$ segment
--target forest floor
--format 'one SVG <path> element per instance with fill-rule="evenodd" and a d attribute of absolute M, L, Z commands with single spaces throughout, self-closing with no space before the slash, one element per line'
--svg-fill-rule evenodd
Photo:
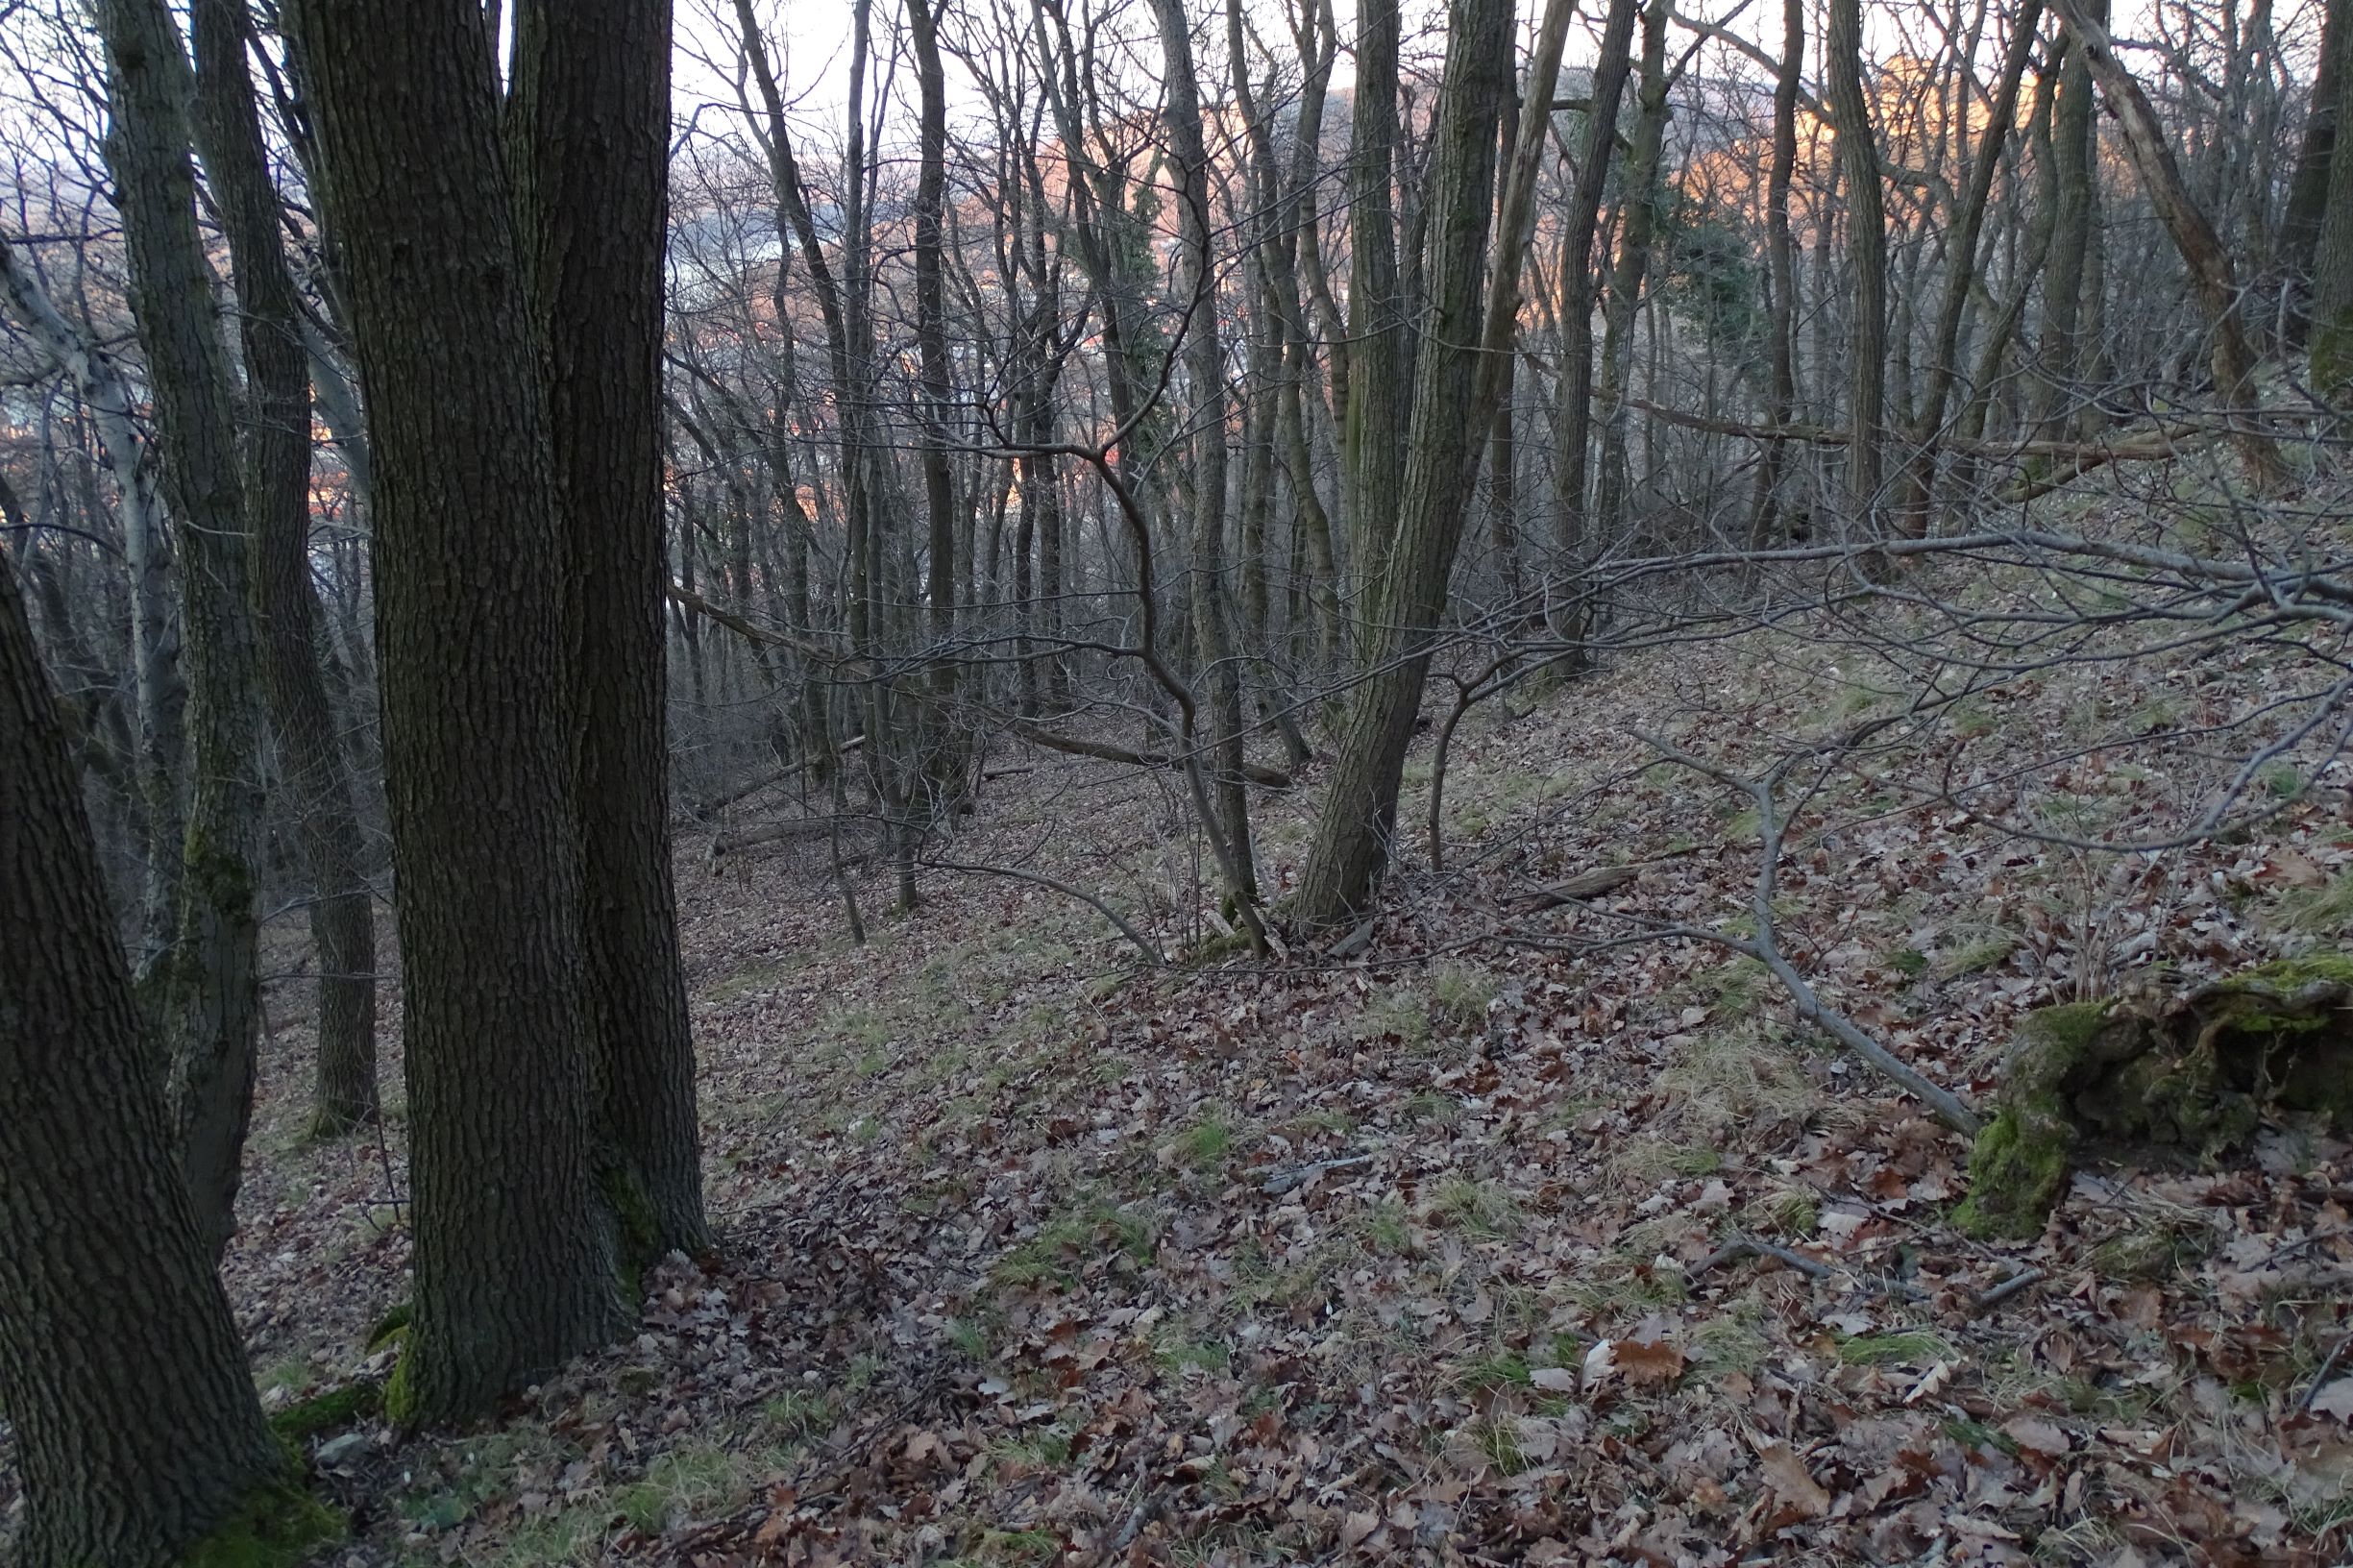
<path fill-rule="evenodd" d="M 322 1484 L 355 1518 L 345 1564 L 1580 1562 L 2320 1563 L 2353 1556 L 2353 1384 L 2336 1380 L 2353 1268 L 2353 1146 L 2310 1127 L 2268 1126 L 2243 1159 L 2085 1170 L 2039 1240 L 1990 1245 L 1953 1228 L 1969 1145 L 1803 1026 L 1761 966 L 1689 938 L 1577 949 L 1652 921 L 1742 928 L 1758 861 L 1755 813 L 1718 782 L 1663 762 L 1628 723 L 1736 767 L 1911 698 L 1903 684 L 1819 620 L 1631 658 L 1472 711 L 1446 774 L 1447 871 L 1422 843 L 1431 738 L 1415 753 L 1385 914 L 1360 951 L 1262 964 L 1192 925 L 1206 870 L 1171 781 L 1058 756 L 1011 752 L 942 858 L 1024 868 L 1092 891 L 1193 961 L 1154 968 L 1083 902 L 1005 877 L 927 871 L 919 909 L 894 917 L 881 867 L 853 874 L 871 940 L 853 946 L 821 852 L 752 850 L 710 863 L 706 831 L 681 842 L 679 890 L 699 1050 L 714 1257 L 659 1267 L 635 1337 L 550 1380 L 483 1430 L 401 1438 L 369 1418 L 309 1434 Z M 2242 754 L 2207 732 L 2285 680 L 2274 649 L 2035 673 L 1806 775 L 1776 902 L 1786 954 L 1829 1001 L 1940 1083 L 1988 1105 L 2013 1024 L 2029 1008 L 2127 984 L 2174 983 L 2335 941 L 2353 925 L 2353 770 L 2266 774 L 2274 815 L 2240 842 L 2145 855 L 2097 855 L 2019 836 L 2015 818 L 2125 835 L 2176 821 Z M 230 1285 L 273 1410 L 389 1370 L 368 1330 L 404 1292 L 397 995 L 387 991 L 389 1133 L 320 1146 L 301 1140 L 311 992 L 291 976 L 273 984 L 263 1099 Z M 1317 779 L 1254 796 L 1264 881 L 1287 888 L 1304 858 Z M 1541 888 L 1610 865 L 1634 870 L 1594 899 L 1532 911 Z"/>

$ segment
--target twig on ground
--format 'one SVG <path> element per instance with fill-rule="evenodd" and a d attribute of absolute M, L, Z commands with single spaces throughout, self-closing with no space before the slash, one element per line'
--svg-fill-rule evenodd
<path fill-rule="evenodd" d="M 2047 1271 L 2038 1267 L 2029 1267 L 1988 1288 L 1973 1299 L 1971 1308 L 1973 1315 L 1982 1315 L 2047 1278 Z"/>
<path fill-rule="evenodd" d="M 1685 1272 L 1689 1280 L 1733 1262 L 1752 1257 L 1770 1258 L 1817 1280 L 1846 1275 L 1869 1289 L 1904 1300 L 1926 1300 L 1926 1293 L 1900 1281 L 1849 1269 L 1744 1234 L 1716 1249 Z"/>

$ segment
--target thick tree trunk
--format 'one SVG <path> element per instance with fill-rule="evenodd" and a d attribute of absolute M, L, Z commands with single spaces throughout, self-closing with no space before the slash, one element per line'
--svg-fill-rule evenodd
<path fill-rule="evenodd" d="M 320 667 L 309 560 L 310 380 L 298 302 L 281 247 L 279 200 L 270 180 L 246 56 L 248 14 L 242 0 L 195 0 L 191 12 L 197 81 L 196 130 L 231 251 L 251 407 L 243 447 L 246 507 L 255 558 L 254 589 L 262 678 L 276 722 L 283 773 L 295 803 L 300 843 L 312 885 L 308 918 L 320 970 L 313 1130 L 331 1137 L 374 1118 L 377 1112 L 374 916 L 352 782 Z"/>
<path fill-rule="evenodd" d="M 477 0 L 306 0 L 288 10 L 312 80 L 329 218 L 346 257 L 358 356 L 375 446 L 377 620 L 404 978 L 415 1243 L 413 1324 L 388 1405 L 401 1421 L 458 1420 L 617 1332 L 624 1321 L 611 1239 L 595 1191 L 591 1032 L 582 1000 L 581 866 L 573 674 L 565 645 L 575 550 L 556 510 L 547 410 L 501 133 L 493 47 Z"/>
<path fill-rule="evenodd" d="M 670 822 L 663 635 L 665 506 L 660 434 L 671 17 L 668 0 L 520 0 L 511 117 L 518 142 L 519 228 L 548 374 L 548 408 L 557 498 L 574 584 L 567 630 L 578 735 L 576 782 L 583 880 L 582 933 L 594 1063 L 600 1186 L 621 1223 L 625 1257 L 641 1264 L 670 1250 L 706 1247 L 692 1040 L 678 943 Z"/>
<path fill-rule="evenodd" d="M 163 1110 L 139 1041 L 140 1029 L 61 718 L 39 669 L 12 570 L 0 559 L 0 1382 L 26 1497 L 17 1556 L 24 1568 L 166 1568 L 264 1489 L 287 1483 L 287 1460 L 262 1418 L 241 1343 L 171 1153 Z"/>
<path fill-rule="evenodd" d="M 242 1149 L 251 1113 L 258 1011 L 256 863 L 262 815 L 258 655 L 249 601 L 249 547 L 233 417 L 229 365 L 196 223 L 188 110 L 195 85 L 177 28 L 162 0 L 106 0 L 97 10 L 108 57 L 111 126 L 107 144 L 130 266 L 131 301 L 145 355 L 164 460 L 163 482 L 181 537 L 183 616 L 187 645 L 191 787 L 173 944 L 149 978 L 166 1049 L 167 1100 L 200 1228 L 216 1254 L 233 1234 Z"/>
<path fill-rule="evenodd" d="M 180 666 L 180 641 L 171 605 L 171 541 L 137 423 L 139 400 L 111 355 L 74 326 L 42 290 L 23 249 L 0 242 L 0 300 L 63 370 L 91 412 L 107 471 L 114 480 L 131 600 L 131 657 L 138 731 L 136 777 L 142 811 L 144 871 L 136 968 L 143 971 L 170 948 L 176 916 L 185 817 L 182 791 L 186 691 Z"/>

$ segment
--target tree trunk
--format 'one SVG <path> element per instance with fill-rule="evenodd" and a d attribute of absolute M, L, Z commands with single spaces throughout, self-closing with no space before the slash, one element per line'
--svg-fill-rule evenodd
<path fill-rule="evenodd" d="M 132 306 L 145 355 L 164 460 L 163 480 L 181 537 L 183 616 L 187 645 L 191 788 L 173 945 L 150 977 L 166 1051 L 167 1100 L 200 1229 L 216 1255 L 233 1233 L 242 1148 L 251 1114 L 258 1012 L 255 866 L 261 826 L 259 671 L 249 596 L 249 547 L 231 402 L 229 366 L 196 220 L 188 110 L 195 85 L 177 27 L 161 0 L 106 0 L 97 11 L 108 57 L 111 129 L 107 142 L 130 265 Z"/>
<path fill-rule="evenodd" d="M 1768 423 L 1777 428 L 1792 422 L 1796 404 L 1797 278 L 1790 204 L 1797 151 L 1797 113 L 1802 86 L 1805 0 L 1783 0 L 1783 50 L 1777 78 L 1774 126 L 1766 193 L 1767 257 L 1770 296 L 1771 371 L 1767 407 Z M 1760 459 L 1749 527 L 1749 546 L 1754 551 L 1769 546 L 1777 529 L 1777 497 L 1789 443 L 1768 442 Z"/>
<path fill-rule="evenodd" d="M 2253 484 L 2261 491 L 2276 488 L 2287 480 L 2287 468 L 2264 425 L 2255 356 L 2244 331 L 2241 295 L 2231 260 L 2212 226 L 2190 194 L 2157 114 L 2143 90 L 2118 59 L 2108 35 L 2083 0 L 2054 0 L 2054 9 L 2082 44 L 2095 79 L 2119 123 L 2145 192 L 2179 251 L 2211 331 L 2211 363 L 2217 388 L 2231 421 L 2233 442 Z"/>
<path fill-rule="evenodd" d="M 166 1568 L 261 1493 L 288 1483 L 287 1460 L 259 1410 L 246 1358 L 178 1170 L 109 908 L 64 727 L 40 670 L 11 568 L 0 559 L 0 1394 L 12 1424 L 26 1503 L 17 1548 L 22 1568 Z"/>
<path fill-rule="evenodd" d="M 1541 108 L 1523 115 L 1496 232 L 1494 285 L 1483 300 L 1499 120 L 1511 89 L 1510 0 L 1453 0 L 1433 163 L 1431 317 L 1418 361 L 1397 536 L 1371 603 L 1360 666 L 1370 673 L 1351 702 L 1297 898 L 1298 915 L 1310 927 L 1336 924 L 1366 904 L 1385 867 L 1402 775 L 1484 438 L 1503 390 L 1505 355 L 1517 317 L 1519 269 L 1532 221 L 1532 188 L 1549 114 Z M 1549 106 L 1573 0 L 1551 0 L 1525 96 L 1532 106 Z"/>
<path fill-rule="evenodd" d="M 361 379 L 374 434 L 377 620 L 404 979 L 415 1244 L 413 1324 L 387 1406 L 401 1422 L 455 1420 L 483 1411 L 502 1393 L 610 1337 L 624 1323 L 612 1243 L 594 1190 L 591 1033 L 583 1002 L 581 845 L 576 792 L 575 689 L 565 644 L 575 549 L 556 510 L 548 415 L 501 132 L 493 46 L 477 0 L 304 0 L 288 10 L 312 81 L 328 215 L 346 257 Z"/>
<path fill-rule="evenodd" d="M 2303 134 L 2279 231 L 2278 249 L 2281 269 L 2291 291 L 2300 291 L 2310 279 L 2335 170 L 2334 150 L 2348 52 L 2353 50 L 2353 9 L 2347 0 L 2325 0 L 2317 64 Z M 2308 318 L 2302 308 L 2290 309 L 2291 331 L 2301 332 Z"/>
<path fill-rule="evenodd" d="M 1227 893 L 1238 903 L 1258 902 L 1243 767 L 1244 729 L 1240 689 L 1240 662 L 1228 614 L 1224 539 L 1226 508 L 1228 422 L 1212 244 L 1208 157 L 1202 133 L 1199 92 L 1183 0 L 1154 0 L 1164 56 L 1164 124 L 1174 156 L 1182 252 L 1177 274 L 1179 292 L 1191 303 L 1185 345 L 1192 428 L 1194 505 L 1190 548 L 1190 621 L 1208 699 L 1211 733 L 1206 739 L 1218 821 L 1207 825 L 1228 847 L 1221 868 L 1229 882 Z"/>
<path fill-rule="evenodd" d="M 1604 424 L 1594 513 L 1603 541 L 1620 540 L 1626 496 L 1630 483 L 1626 434 L 1631 414 L 1625 402 L 1630 386 L 1635 319 L 1647 281 L 1662 189 L 1659 182 L 1669 86 L 1665 65 L 1667 13 L 1664 0 L 1653 0 L 1644 12 L 1640 84 L 1636 122 L 1626 165 L 1618 257 L 1605 304 L 1601 383 Z"/>
<path fill-rule="evenodd" d="M 919 174 L 915 204 L 914 268 L 921 404 L 919 449 L 927 523 L 927 627 L 930 694 L 934 700 L 920 709 L 921 749 L 934 813 L 944 812 L 968 791 L 967 748 L 956 737 L 951 704 L 958 688 L 955 502 L 948 454 L 948 420 L 952 391 L 945 324 L 943 233 L 945 210 L 945 87 L 937 29 L 947 0 L 911 0 L 907 12 L 919 87 Z"/>
<path fill-rule="evenodd" d="M 112 356 L 75 327 L 43 291 L 30 265 L 30 252 L 0 242 L 0 300 L 63 370 L 91 413 L 106 468 L 116 483 L 118 514 L 131 596 L 131 657 L 138 729 L 138 789 L 143 814 L 144 881 L 135 968 L 144 971 L 171 947 L 185 821 L 182 796 L 185 688 L 180 666 L 180 642 L 171 610 L 171 540 L 137 422 L 140 402 Z"/>
<path fill-rule="evenodd" d="M 1560 359 L 1555 407 L 1554 537 L 1557 573 L 1574 573 L 1584 549 L 1593 395 L 1593 246 L 1617 136 L 1617 119 L 1630 62 L 1634 27 L 1641 9 L 1640 0 L 1611 0 L 1593 75 L 1584 146 L 1563 224 L 1558 258 L 1560 301 Z"/>
<path fill-rule="evenodd" d="M 1848 188 L 1849 252 L 1853 273 L 1850 363 L 1848 492 L 1853 524 L 1867 538 L 1877 534 L 1888 326 L 1886 236 L 1877 146 L 1862 78 L 1863 51 L 1860 0 L 1830 0 L 1825 69 L 1840 160 Z"/>
<path fill-rule="evenodd" d="M 633 1264 L 709 1244 L 702 1200 L 693 1044 L 678 943 L 670 823 L 663 635 L 665 507 L 660 439 L 671 17 L 668 0 L 519 0 L 510 118 L 518 138 L 518 223 L 548 374 L 548 407 L 559 517 L 576 587 L 566 602 L 577 731 L 576 792 L 582 871 L 582 947 L 587 972 L 600 1187 L 620 1222 L 624 1256 Z"/>
<path fill-rule="evenodd" d="M 374 915 L 352 781 L 320 668 L 309 556 L 310 379 L 298 302 L 280 243 L 280 203 L 270 180 L 246 56 L 249 17 L 242 0 L 194 0 L 192 21 L 197 85 L 197 134 L 231 252 L 252 413 L 243 444 L 245 497 L 256 569 L 253 582 L 263 684 L 276 721 L 283 773 L 294 799 L 300 842 L 311 884 L 309 921 L 319 967 L 319 1016 L 312 1128 L 320 1136 L 336 1136 L 377 1115 Z"/>
<path fill-rule="evenodd" d="M 1347 188 L 1350 207 L 1350 274 L 1347 306 L 1349 345 L 1345 418 L 1345 512 L 1350 533 L 1349 590 L 1344 596 L 1365 636 L 1374 633 L 1362 621 L 1375 576 L 1385 563 L 1394 535 L 1408 424 L 1408 346 L 1399 275 L 1397 223 L 1391 182 L 1396 140 L 1401 21 L 1398 0 L 1360 0 Z"/>

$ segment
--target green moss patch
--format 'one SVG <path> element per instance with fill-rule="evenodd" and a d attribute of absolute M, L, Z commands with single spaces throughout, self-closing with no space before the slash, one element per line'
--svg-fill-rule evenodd
<path fill-rule="evenodd" d="M 2157 1001 L 2078 1003 L 2040 1010 L 2023 1020 L 2008 1054 L 1999 1113 L 1979 1138 L 1971 1161 L 1972 1190 L 1954 1219 L 1977 1235 L 2032 1236 L 2059 1198 L 2080 1146 L 2105 1144 L 2170 1150 L 2204 1163 L 2245 1143 L 2269 1111 L 2316 1114 L 2342 1132 L 2353 1132 L 2353 960 L 2332 953 L 2268 963 Z"/>
<path fill-rule="evenodd" d="M 342 1517 L 293 1483 L 281 1482 L 257 1489 L 233 1516 L 190 1549 L 184 1560 L 184 1568 L 294 1568 L 307 1557 L 315 1547 L 343 1537 L 347 1527 Z"/>
<path fill-rule="evenodd" d="M 363 1380 L 297 1403 L 272 1414 L 268 1421 L 275 1433 L 289 1443 L 302 1444 L 322 1433 L 345 1428 L 380 1412 L 384 1407 L 384 1387 L 372 1380 Z"/>

